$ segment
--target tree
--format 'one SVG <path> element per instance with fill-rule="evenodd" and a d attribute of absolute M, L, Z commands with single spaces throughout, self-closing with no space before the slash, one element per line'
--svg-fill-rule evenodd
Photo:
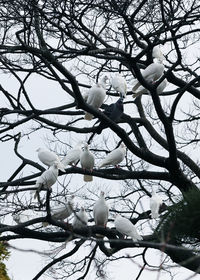
<path fill-rule="evenodd" d="M 120 1 L 111 0 L 99 1 L 53 0 L 8 1 L 0 0 L 1 43 L 0 48 L 0 67 L 3 79 L 0 87 L 1 93 L 1 103 L 0 114 L 1 118 L 0 137 L 2 147 L 13 145 L 12 161 L 17 159 L 18 165 L 9 178 L 1 182 L 1 215 L 5 217 L 5 222 L 1 223 L 1 240 L 6 241 L 28 238 L 63 244 L 67 239 L 69 244 L 74 244 L 71 250 L 59 257 L 52 260 L 34 279 L 38 279 L 49 267 L 69 262 L 70 270 L 63 268 L 62 274 L 69 277 L 75 273 L 82 273 L 81 280 L 88 274 L 92 263 L 96 265 L 98 275 L 103 278 L 105 271 L 104 264 L 114 260 L 116 253 L 126 248 L 132 248 L 133 256 L 126 256 L 133 260 L 137 253 L 138 247 L 144 249 L 140 255 L 144 262 L 135 279 L 139 279 L 142 272 L 149 264 L 145 260 L 146 250 L 152 248 L 165 253 L 173 262 L 198 274 L 200 262 L 198 253 L 199 237 L 199 228 L 197 223 L 194 235 L 187 231 L 186 235 L 180 237 L 173 228 L 176 221 L 171 213 L 177 213 L 178 209 L 184 210 L 185 201 L 189 195 L 191 201 L 198 196 L 200 170 L 197 157 L 193 150 L 198 152 L 199 98 L 199 57 L 191 52 L 199 47 L 199 20 L 200 6 L 197 0 L 189 1 Z M 83 170 L 79 165 L 67 168 L 65 172 L 59 171 L 59 184 L 52 186 L 52 191 L 41 191 L 41 203 L 31 197 L 30 191 L 35 191 L 35 181 L 45 169 L 42 163 L 32 160 L 34 154 L 23 155 L 23 146 L 28 140 L 30 148 L 33 143 L 35 135 L 46 134 L 48 147 L 63 157 L 79 139 L 88 140 L 98 125 L 97 120 L 106 122 L 107 126 L 100 135 L 94 135 L 90 145 L 92 151 L 98 161 L 122 142 L 127 146 L 126 163 L 119 168 L 94 168 L 92 174 L 94 178 L 100 178 L 98 182 L 120 182 L 120 189 L 107 192 L 106 196 L 111 205 L 110 223 L 107 228 L 93 225 L 92 206 L 97 198 L 96 191 L 83 183 L 82 178 L 77 174 L 91 174 L 91 171 Z M 91 84 L 98 81 L 104 74 L 109 76 L 119 72 L 125 77 L 128 85 L 127 96 L 124 100 L 124 112 L 117 123 L 111 120 L 100 111 L 86 103 L 83 94 L 87 92 Z M 90 215 L 90 222 L 86 228 L 74 230 L 70 225 L 51 218 L 50 204 L 72 194 L 83 200 Z M 125 240 L 113 226 L 113 215 L 116 211 L 123 214 L 135 224 L 144 239 L 137 244 L 129 239 Z M 142 71 L 153 62 L 152 50 L 157 46 L 161 47 L 165 56 L 164 65 L 164 74 L 154 82 L 147 82 L 142 75 Z M 47 107 L 41 91 L 41 104 L 35 100 L 32 90 L 33 83 L 38 80 L 49 89 L 53 87 L 63 95 L 62 105 Z M 147 204 L 153 188 L 161 194 L 165 203 L 161 206 L 159 223 L 152 222 L 150 210 Z M 27 211 L 34 217 L 26 221 L 14 225 L 10 215 L 22 214 Z M 141 97 L 132 98 L 132 86 L 137 79 L 146 90 Z M 119 97 L 118 93 L 107 85 L 107 98 L 102 108 L 116 101 Z M 77 250 L 91 243 L 93 247 L 87 256 L 77 259 Z M 158 95 L 156 89 L 166 77 L 168 84 L 164 92 Z M 84 111 L 94 114 L 94 121 L 84 121 Z M 15 79 L 15 92 L 9 89 L 8 77 Z M 199 210 L 191 206 L 191 218 L 195 216 Z M 97 255 L 100 250 L 103 255 L 103 262 L 98 260 Z M 47 222 L 52 226 L 41 228 L 41 222 Z M 187 227 L 190 216 L 186 215 L 184 222 Z M 96 234 L 100 234 L 108 238 L 97 238 Z M 71 261 L 73 255 L 76 260 Z"/>

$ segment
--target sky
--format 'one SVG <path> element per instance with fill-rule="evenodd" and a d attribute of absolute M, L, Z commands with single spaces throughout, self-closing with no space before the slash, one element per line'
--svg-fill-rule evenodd
<path fill-rule="evenodd" d="M 33 252 L 22 252 L 12 249 L 10 258 L 6 263 L 10 277 L 14 280 L 28 280 L 33 278 L 37 273 L 41 269 L 48 263 L 45 257 Z M 42 108 L 61 105 L 67 102 L 68 98 L 64 92 L 55 83 L 54 86 L 44 83 L 39 77 L 35 80 L 31 80 L 29 85 L 30 95 L 34 102 L 34 104 Z M 165 258 L 156 250 L 148 250 L 146 257 L 149 263 L 152 264 L 152 268 L 145 269 L 142 273 L 139 279 L 142 280 L 172 280 L 184 280 L 191 279 L 197 280 L 200 276 L 195 276 L 192 278 L 193 272 L 183 268 L 176 268 L 172 270 L 172 275 L 176 275 L 172 279 L 169 273 L 162 271 L 155 273 L 153 265 L 158 264 Z M 133 280 L 137 276 L 140 269 L 141 263 L 137 258 L 133 260 L 123 260 L 111 262 L 108 266 L 108 274 L 110 280 L 122 280 L 120 279 Z M 46 133 L 42 134 L 40 132 L 35 135 L 32 135 L 20 144 L 20 150 L 25 156 L 29 157 L 33 160 L 39 162 L 36 151 L 37 147 L 44 146 L 48 135 Z M 6 180 L 13 172 L 19 163 L 19 160 L 10 160 L 12 157 L 12 145 L 8 143 L 0 144 L 0 152 L 3 165 L 2 164 L 3 171 L 1 175 L 1 181 Z M 46 242 L 28 239 L 23 239 L 9 242 L 12 246 L 30 251 L 28 250 L 35 250 L 40 252 L 48 250 L 48 245 Z M 109 191 L 115 186 L 115 191 L 120 189 L 120 182 L 115 182 L 107 180 L 103 180 L 100 182 L 98 178 L 94 178 L 94 182 L 87 186 L 87 189 L 95 190 L 97 187 L 98 191 L 101 189 Z M 135 254 L 135 249 L 129 249 L 127 250 L 123 250 L 114 256 L 117 257 Z M 16 84 L 13 79 L 9 79 L 9 84 L 10 90 L 14 92 L 16 88 Z M 94 280 L 95 274 L 94 267 L 85 279 L 88 280 Z M 76 175 L 76 179 L 72 180 L 70 188 L 73 189 L 73 184 L 77 184 L 77 177 L 79 183 L 83 176 Z M 50 277 L 49 279 L 46 275 L 39 278 L 42 280 L 54 280 Z M 7 86 L 7 81 L 1 76 L 1 83 Z M 69 246 L 61 252 L 62 253 L 69 249 Z M 33 170 L 27 170 L 27 173 L 31 173 Z M 82 254 L 84 255 L 84 250 L 82 250 Z M 169 263 L 170 267 L 172 264 L 170 261 Z M 72 277 L 72 280 L 78 279 Z"/>

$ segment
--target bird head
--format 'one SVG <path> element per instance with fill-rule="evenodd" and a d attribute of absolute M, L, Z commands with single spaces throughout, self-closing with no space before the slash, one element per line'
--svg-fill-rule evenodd
<path fill-rule="evenodd" d="M 89 145 L 86 143 L 84 143 L 82 148 L 84 152 L 85 151 L 89 149 Z"/>
<path fill-rule="evenodd" d="M 105 194 L 102 190 L 100 193 L 100 197 L 104 197 Z"/>

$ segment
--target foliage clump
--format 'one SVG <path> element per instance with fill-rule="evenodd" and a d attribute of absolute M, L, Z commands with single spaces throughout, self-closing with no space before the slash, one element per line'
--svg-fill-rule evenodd
<path fill-rule="evenodd" d="M 164 235 L 165 239 L 171 240 L 175 240 L 179 242 L 187 241 L 194 241 L 194 239 L 199 239 L 200 237 L 200 192 L 198 189 L 194 189 L 184 194 L 183 198 L 172 206 L 170 206 L 166 214 L 164 214 L 158 226 L 157 231 L 160 236 Z"/>
<path fill-rule="evenodd" d="M 0 279 L 3 280 L 10 280 L 10 279 L 7 273 L 7 269 L 5 264 L 4 263 L 5 260 L 7 260 L 10 254 L 8 251 L 4 242 L 0 242 Z"/>

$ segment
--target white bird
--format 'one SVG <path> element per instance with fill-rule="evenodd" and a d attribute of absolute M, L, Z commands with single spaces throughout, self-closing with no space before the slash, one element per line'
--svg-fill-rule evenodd
<path fill-rule="evenodd" d="M 82 151 L 80 155 L 80 163 L 83 169 L 89 170 L 92 171 L 94 166 L 94 156 L 89 150 L 88 144 L 86 143 L 85 143 Z M 93 176 L 89 175 L 84 175 L 84 181 L 87 182 L 93 181 Z"/>
<path fill-rule="evenodd" d="M 165 58 L 159 46 L 157 45 L 158 46 L 154 46 L 152 52 L 152 57 L 157 59 L 158 61 L 162 63 Z"/>
<path fill-rule="evenodd" d="M 87 103 L 88 104 L 96 109 L 99 109 L 103 103 L 104 100 L 106 96 L 106 80 L 109 78 L 106 76 L 104 76 L 99 83 L 96 84 L 91 87 L 88 92 L 88 96 L 86 101 Z M 88 112 L 86 112 L 85 115 L 85 119 L 88 120 L 92 120 L 93 116 L 93 115 Z"/>
<path fill-rule="evenodd" d="M 98 166 L 100 168 L 105 166 L 112 165 L 116 166 L 121 162 L 122 162 L 125 157 L 126 149 L 125 145 L 122 142 L 121 145 L 116 149 L 109 153 L 105 158 L 105 159 L 102 160 Z"/>
<path fill-rule="evenodd" d="M 108 219 L 109 211 L 109 207 L 105 200 L 104 194 L 105 195 L 103 191 L 101 191 L 99 199 L 96 202 L 93 209 L 93 213 L 95 224 L 98 226 L 106 227 L 106 226 Z"/>
<path fill-rule="evenodd" d="M 146 88 L 141 85 L 137 90 L 132 96 L 134 98 L 135 98 L 143 94 L 144 93 L 148 93 L 149 95 L 149 91 Z M 167 85 L 167 79 L 164 79 L 158 86 L 156 89 L 156 91 L 158 95 L 161 94 Z"/>
<path fill-rule="evenodd" d="M 115 74 L 111 79 L 111 84 L 114 89 L 118 92 L 119 92 L 120 96 L 124 98 L 126 97 L 127 91 L 127 84 L 125 78 L 119 73 Z"/>
<path fill-rule="evenodd" d="M 155 63 L 152 63 L 148 66 L 145 69 L 142 73 L 141 73 L 143 77 L 146 81 L 146 82 L 150 83 L 154 83 L 163 75 L 164 69 L 164 65 L 162 63 L 158 63 L 154 62 Z M 138 81 L 136 81 L 136 82 L 132 89 L 133 93 L 141 86 L 141 83 Z"/>
<path fill-rule="evenodd" d="M 152 191 L 152 195 L 150 199 L 150 206 L 151 214 L 153 219 L 157 219 L 159 216 L 159 209 L 163 202 L 162 198 L 157 194 L 156 193 L 154 189 Z"/>
<path fill-rule="evenodd" d="M 75 165 L 75 167 L 80 159 L 80 155 L 82 150 L 81 148 L 83 143 L 81 141 L 79 142 L 78 142 L 76 146 L 72 149 L 69 151 L 68 152 L 66 156 L 62 159 L 62 164 L 63 164 L 66 169 L 67 167 L 67 165 Z"/>
<path fill-rule="evenodd" d="M 67 218 L 73 213 L 74 203 L 74 195 L 72 195 L 65 205 L 60 206 L 62 207 L 56 207 L 58 208 L 54 209 L 51 210 L 52 214 L 52 218 L 59 221 L 63 221 Z M 43 227 L 46 227 L 48 224 L 48 222 L 43 222 Z"/>
<path fill-rule="evenodd" d="M 58 175 L 58 164 L 56 161 L 49 169 L 44 171 L 37 180 L 35 186 L 33 186 L 37 188 L 37 189 L 34 196 L 35 199 L 38 195 L 39 197 L 39 193 L 42 187 L 46 189 L 51 188 L 52 185 L 56 182 Z"/>
<path fill-rule="evenodd" d="M 38 157 L 41 162 L 49 167 L 53 165 L 56 161 L 58 164 L 58 169 L 63 170 L 61 171 L 65 172 L 64 166 L 63 165 L 60 160 L 60 159 L 57 154 L 47 149 L 42 148 L 38 148 L 36 151 L 38 152 Z"/>
<path fill-rule="evenodd" d="M 121 216 L 118 214 L 116 214 L 116 217 L 114 221 L 115 226 L 117 231 L 118 231 L 122 234 L 126 236 L 130 236 L 134 242 L 139 241 L 137 240 L 142 240 L 142 238 L 138 233 L 136 228 L 130 220 L 126 218 Z"/>
<path fill-rule="evenodd" d="M 74 215 L 74 219 L 72 224 L 74 229 L 79 229 L 85 226 L 87 226 L 88 221 L 88 217 L 87 215 L 84 207 L 81 207 L 80 211 Z"/>

